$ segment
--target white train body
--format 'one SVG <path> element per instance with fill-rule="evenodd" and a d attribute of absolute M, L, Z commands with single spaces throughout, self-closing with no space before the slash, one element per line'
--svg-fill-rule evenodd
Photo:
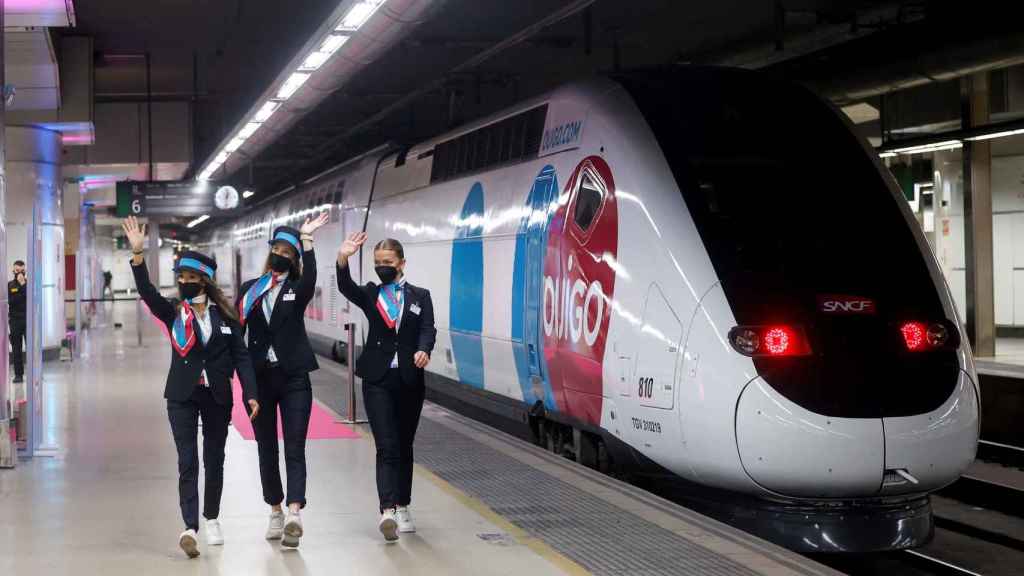
<path fill-rule="evenodd" d="M 832 110 L 820 102 L 807 123 L 829 123 L 838 145 L 809 135 L 805 145 L 820 154 L 856 157 L 837 168 L 857 167 L 820 182 L 823 206 L 807 205 L 805 245 L 788 219 L 778 239 L 772 229 L 776 202 L 787 204 L 789 183 L 770 174 L 801 180 L 784 157 L 814 156 L 803 149 L 770 150 L 768 160 L 721 152 L 747 138 L 761 143 L 767 119 L 744 108 L 746 99 L 711 110 L 748 81 L 753 92 L 777 87 L 757 76 L 728 71 L 700 70 L 673 80 L 596 81 L 571 85 L 400 153 L 370 153 L 306 183 L 285 199 L 214 235 L 214 252 L 226 277 L 249 278 L 261 274 L 273 225 L 297 222 L 322 206 L 331 209 L 331 223 L 316 234 L 319 291 L 307 314 L 309 333 L 344 341 L 344 323 L 357 322 L 359 344 L 366 319 L 340 296 L 335 286 L 334 255 L 344 235 L 365 228 L 372 243 L 389 236 L 405 245 L 408 280 L 432 292 L 438 333 L 430 375 L 512 400 L 551 419 L 617 439 L 672 473 L 702 485 L 783 501 L 857 501 L 931 492 L 955 480 L 974 458 L 979 429 L 977 378 L 950 296 L 925 242 L 892 181 Z M 807 354 L 775 358 L 738 353 L 730 330 L 740 326 L 781 326 Z M 948 326 L 952 343 L 922 352 L 891 349 L 908 342 L 904 320 Z M 831 195 L 845 196 L 862 227 L 829 233 Z M 357 265 L 362 281 L 374 280 L 372 254 L 365 248 Z M 727 134 L 706 152 L 689 139 Z M 873 190 L 840 191 L 844 180 L 873 183 Z M 760 252 L 776 241 L 784 247 L 777 262 Z M 744 210 L 754 204 L 765 213 L 762 229 Z M 714 196 L 739 190 L 752 195 L 741 203 Z M 883 253 L 871 245 L 873 235 L 895 239 Z M 842 264 L 823 263 L 833 242 Z M 688 104 L 670 112 L 676 88 Z M 712 93 L 690 102 L 687 87 Z M 800 116 L 785 121 L 797 132 L 805 128 Z M 657 125 L 658 118 L 679 119 L 680 126 Z M 905 281 L 910 295 L 888 293 Z M 777 100 L 811 97 L 795 90 Z M 868 253 L 851 256 L 850 248 L 862 245 Z M 753 122 L 748 132 L 731 125 Z"/>

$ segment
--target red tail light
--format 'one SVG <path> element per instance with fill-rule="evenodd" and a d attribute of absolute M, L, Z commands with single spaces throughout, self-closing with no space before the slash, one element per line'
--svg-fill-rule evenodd
<path fill-rule="evenodd" d="M 729 334 L 730 343 L 735 350 L 741 354 L 752 357 L 782 357 L 805 356 L 811 353 L 810 345 L 800 326 L 778 325 L 770 326 L 739 326 L 732 329 Z"/>
<path fill-rule="evenodd" d="M 943 322 L 928 323 L 913 321 L 906 321 L 899 326 L 900 333 L 907 350 L 911 352 L 920 352 L 942 348 L 950 346 L 956 347 L 955 338 L 951 338 L 951 331 Z"/>

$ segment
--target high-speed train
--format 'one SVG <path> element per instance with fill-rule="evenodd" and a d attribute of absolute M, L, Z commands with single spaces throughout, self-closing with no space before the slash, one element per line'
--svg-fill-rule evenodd
<path fill-rule="evenodd" d="M 954 481 L 974 459 L 979 432 L 978 386 L 972 356 L 944 279 L 898 188 L 871 150 L 836 110 L 803 88 L 758 73 L 728 69 L 686 68 L 573 83 L 441 136 L 407 148 L 376 150 L 328 171 L 208 238 L 227 278 L 234 282 L 261 274 L 271 228 L 329 208 L 332 222 L 316 234 L 320 286 L 307 314 L 309 332 L 329 341 L 345 340 L 344 324 L 354 321 L 358 348 L 366 319 L 336 291 L 334 255 L 344 235 L 366 228 L 372 243 L 389 236 L 404 243 L 409 280 L 432 291 L 439 339 L 427 374 L 431 392 L 528 424 L 538 442 L 598 468 L 668 471 L 701 497 L 745 508 L 732 518 L 785 545 L 806 551 L 865 551 L 914 547 L 930 540 L 933 530 L 928 494 Z M 357 262 L 362 281 L 376 280 L 368 246 Z"/>

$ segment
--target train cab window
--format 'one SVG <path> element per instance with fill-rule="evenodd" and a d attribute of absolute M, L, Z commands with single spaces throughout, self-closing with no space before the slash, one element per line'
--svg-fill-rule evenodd
<path fill-rule="evenodd" d="M 600 207 L 603 195 L 600 187 L 588 172 L 583 172 L 577 196 L 573 213 L 573 217 L 576 224 L 583 232 L 587 231 L 593 222 Z"/>

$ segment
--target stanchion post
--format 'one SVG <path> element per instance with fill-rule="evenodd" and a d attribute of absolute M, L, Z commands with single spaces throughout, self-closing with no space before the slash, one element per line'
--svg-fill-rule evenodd
<path fill-rule="evenodd" d="M 357 414 L 356 380 L 354 365 L 354 349 L 355 339 L 354 335 L 355 327 L 355 323 L 349 323 L 344 326 L 347 332 L 347 347 L 346 354 L 347 362 L 348 384 L 347 413 L 346 417 L 342 422 L 348 424 L 355 424 L 368 422 L 364 419 L 358 419 Z"/>

